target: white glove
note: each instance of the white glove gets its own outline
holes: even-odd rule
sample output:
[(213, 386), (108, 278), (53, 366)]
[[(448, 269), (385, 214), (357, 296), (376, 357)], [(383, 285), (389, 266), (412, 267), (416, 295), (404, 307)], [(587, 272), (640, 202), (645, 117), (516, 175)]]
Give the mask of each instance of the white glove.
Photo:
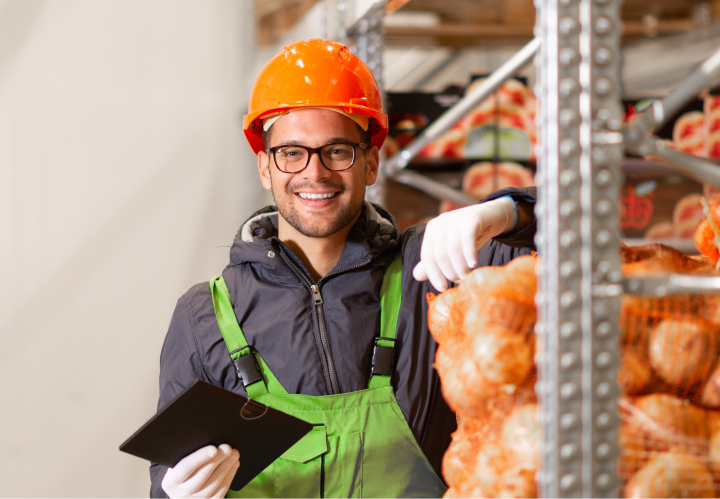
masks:
[(427, 224), (421, 249), (421, 260), (413, 270), (414, 277), (420, 282), (429, 279), (434, 288), (442, 292), (448, 288), (447, 280), (457, 283), (464, 279), (477, 264), (477, 250), (492, 238), (513, 229), (517, 221), (515, 202), (509, 196), (444, 213), (433, 219)]
[(240, 465), (239, 459), (240, 453), (225, 443), (217, 447), (211, 445), (202, 448), (190, 454), (177, 463), (175, 467), (168, 470), (162, 482), (162, 487), (171, 499), (191, 497), (196, 498), (224, 497)]

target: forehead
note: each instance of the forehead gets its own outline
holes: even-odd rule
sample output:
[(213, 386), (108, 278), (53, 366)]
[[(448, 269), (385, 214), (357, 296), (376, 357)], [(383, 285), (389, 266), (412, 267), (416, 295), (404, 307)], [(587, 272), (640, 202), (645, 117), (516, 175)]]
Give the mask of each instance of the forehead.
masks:
[(271, 145), (276, 145), (291, 142), (315, 147), (326, 144), (331, 140), (341, 138), (353, 142), (361, 142), (361, 136), (359, 128), (355, 122), (348, 117), (334, 111), (319, 109), (302, 109), (287, 114), (278, 119), (270, 129), (271, 133)]

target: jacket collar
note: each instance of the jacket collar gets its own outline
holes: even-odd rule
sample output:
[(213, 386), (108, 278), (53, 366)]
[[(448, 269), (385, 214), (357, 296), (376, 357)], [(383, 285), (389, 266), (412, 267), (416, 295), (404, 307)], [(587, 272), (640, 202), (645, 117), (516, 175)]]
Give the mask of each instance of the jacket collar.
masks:
[[(400, 231), (392, 215), (380, 206), (365, 201), (359, 218), (349, 233), (345, 249), (338, 264), (338, 268), (345, 268), (373, 258), (384, 252), (394, 249), (398, 243)], [(278, 215), (276, 206), (267, 206), (254, 214), (240, 227), (230, 251), (230, 266), (245, 262), (254, 262), (274, 266), (276, 259), (268, 261), (267, 251), (279, 251), (281, 247), (287, 252), (291, 251), (277, 239)]]

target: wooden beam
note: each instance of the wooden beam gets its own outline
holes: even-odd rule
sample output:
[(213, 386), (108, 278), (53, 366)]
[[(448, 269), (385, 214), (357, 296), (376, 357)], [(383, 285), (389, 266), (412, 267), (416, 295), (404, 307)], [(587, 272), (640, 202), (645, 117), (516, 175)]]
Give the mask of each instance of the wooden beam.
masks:
[(528, 25), (535, 25), (535, 9), (532, 0), (505, 0), (502, 5), (503, 7), (503, 11), (502, 20), (503, 24)]
[(257, 41), (260, 45), (272, 43), (281, 37), (283, 33), (297, 22), (318, 0), (255, 0), (255, 20), (257, 28)]
[(286, 9), (291, 8), (298, 4), (300, 0), (256, 0), (254, 13), (256, 19), (261, 19), (266, 16), (271, 15)]
[(386, 37), (385, 42), (387, 46), (413, 47), (417, 46), (430, 47), (447, 47), (459, 50), (470, 47), (501, 47), (514, 46), (521, 47), (531, 40), (532, 36), (517, 36), (513, 37), (488, 37), (484, 38), (460, 37), (434, 38), (436, 37)]
[[(528, 39), (533, 37), (533, 24), (504, 24), (500, 23), (486, 24), (453, 24), (445, 23), (434, 26), (425, 27), (403, 26), (386, 26), (385, 31), (386, 38), (393, 40), (393, 44), (398, 44), (403, 39), (420, 39), (425, 38), (436, 39), (469, 38), (476, 39), (499, 38), (518, 38)], [(678, 19), (676, 20), (660, 20), (655, 28), (658, 35), (664, 35), (684, 32), (694, 28), (696, 23), (691, 19)], [(632, 21), (624, 23), (624, 35), (630, 37), (645, 36), (649, 29), (641, 22)]]
[(440, 24), (436, 26), (423, 27), (405, 26), (386, 26), (385, 31), (386, 37), (460, 37), (503, 37), (512, 36), (533, 37), (533, 25), (525, 25), (499, 24)]
[[(674, 19), (672, 20), (659, 20), (659, 21), (655, 30), (658, 35), (680, 33), (693, 29), (696, 25), (693, 19)], [(626, 21), (624, 24), (624, 34), (629, 36), (638, 35), (643, 36), (648, 32), (648, 28), (642, 22), (632, 21)]]

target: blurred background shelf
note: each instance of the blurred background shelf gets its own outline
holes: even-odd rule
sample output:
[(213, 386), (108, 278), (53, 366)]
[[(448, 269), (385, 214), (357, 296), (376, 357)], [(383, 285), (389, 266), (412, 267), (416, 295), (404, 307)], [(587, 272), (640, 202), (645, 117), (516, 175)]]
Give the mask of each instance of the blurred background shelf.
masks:
[(622, 242), (628, 246), (633, 247), (649, 244), (658, 243), (673, 247), (686, 254), (690, 255), (694, 255), (699, 253), (696, 247), (693, 239), (655, 239), (633, 238), (621, 238)]

